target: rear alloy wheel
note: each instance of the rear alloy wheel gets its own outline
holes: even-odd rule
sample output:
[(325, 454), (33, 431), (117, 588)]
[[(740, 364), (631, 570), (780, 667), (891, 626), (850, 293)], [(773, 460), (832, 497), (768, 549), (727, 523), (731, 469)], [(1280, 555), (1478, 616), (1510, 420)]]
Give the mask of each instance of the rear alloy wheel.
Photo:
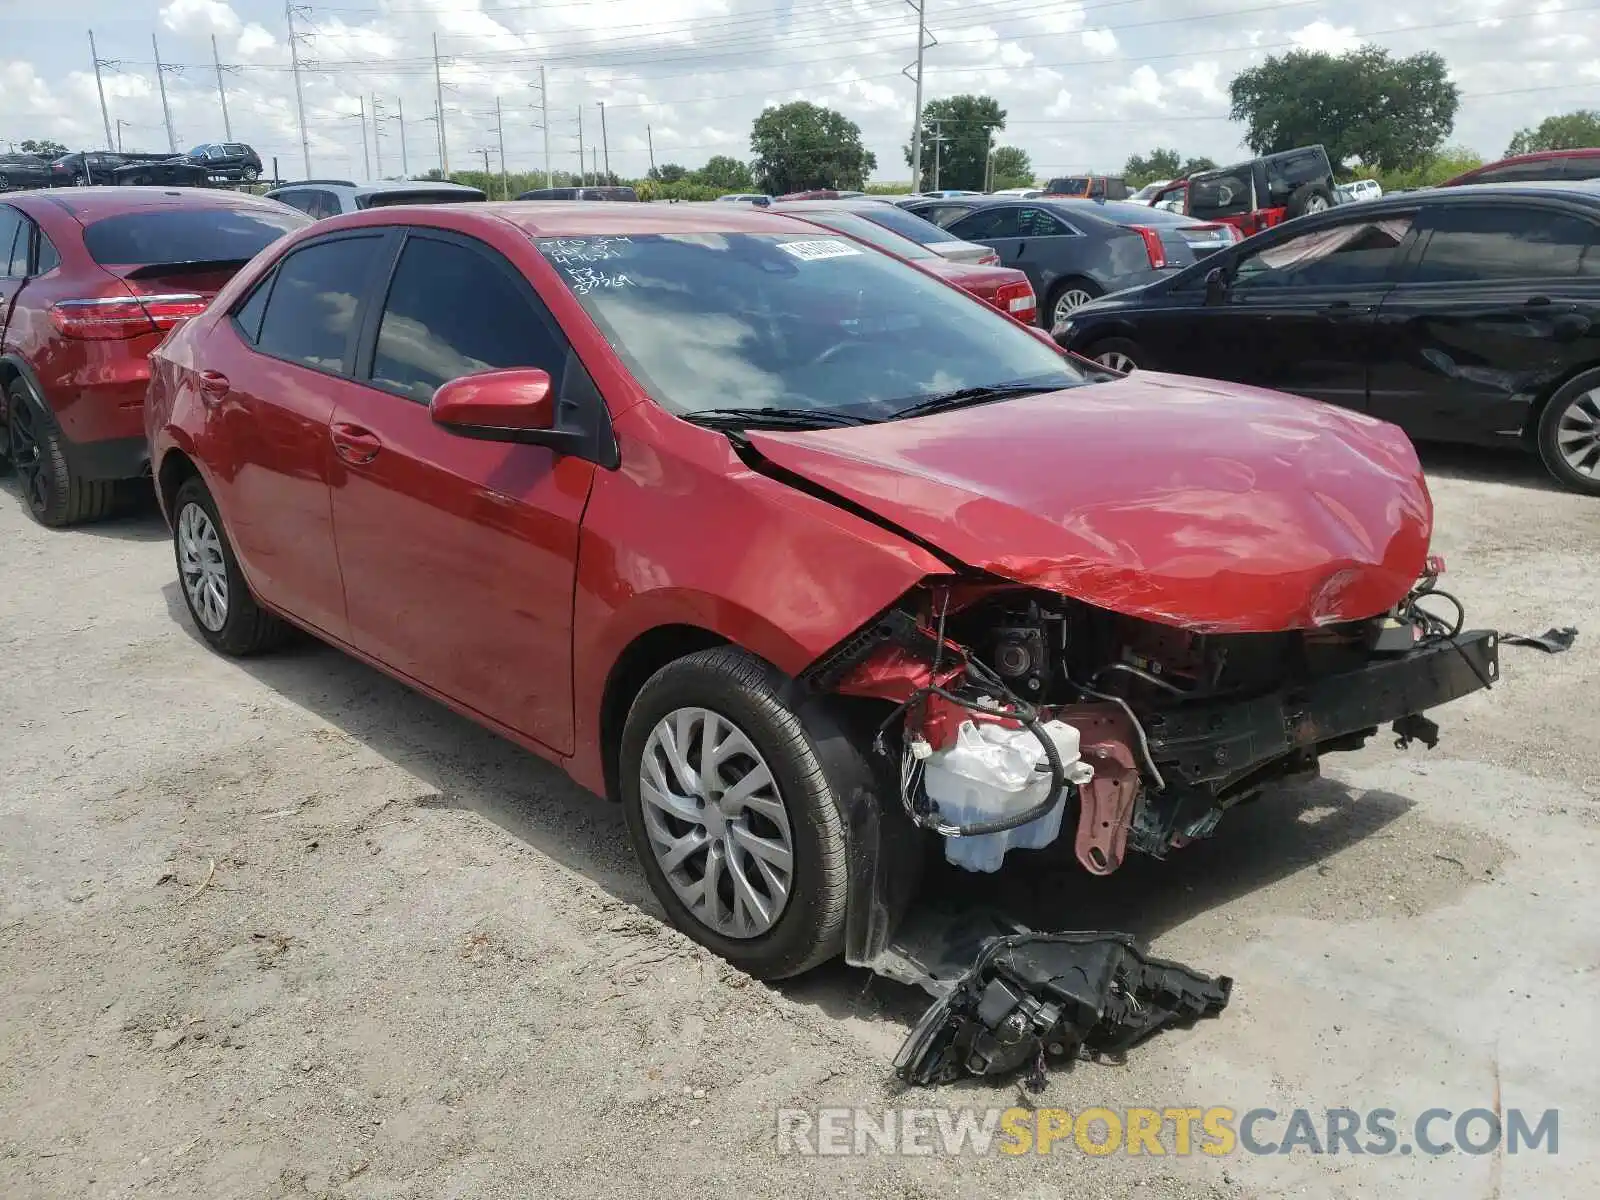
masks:
[(1567, 489), (1600, 496), (1600, 371), (1591, 371), (1571, 381), (1554, 395), (1542, 413), (1537, 432), (1538, 449), (1547, 468)]
[(1050, 328), (1066, 320), (1073, 312), (1097, 298), (1097, 293), (1081, 283), (1069, 282), (1058, 291), (1050, 310), (1051, 319)]
[(839, 808), (811, 737), (789, 700), (794, 685), (768, 664), (732, 646), (693, 653), (665, 666), (646, 683), (628, 713), (619, 748), (619, 783), (631, 842), (653, 890), (674, 925), (699, 942), (757, 978), (776, 979), (798, 974), (839, 953), (843, 946), (847, 878), (845, 840)]
[(31, 394), (18, 382), (7, 393), (7, 433), (10, 460), (16, 472), (24, 501), (33, 518), (47, 527), (58, 528), (107, 516), (114, 504), (116, 496), (114, 481), (75, 479), (63, 451), (62, 436), (51, 414), (32, 402)]
[(252, 183), (258, 180), (260, 172), (257, 168), (251, 167), (245, 167), (241, 173), (243, 182)]
[(289, 629), (280, 619), (258, 605), (245, 582), (218, 515), (214, 502), (201, 478), (191, 477), (180, 486), (172, 505), (174, 546), (180, 586), (187, 607), (202, 637), (215, 649), (231, 656), (245, 656), (272, 648), (284, 641)]

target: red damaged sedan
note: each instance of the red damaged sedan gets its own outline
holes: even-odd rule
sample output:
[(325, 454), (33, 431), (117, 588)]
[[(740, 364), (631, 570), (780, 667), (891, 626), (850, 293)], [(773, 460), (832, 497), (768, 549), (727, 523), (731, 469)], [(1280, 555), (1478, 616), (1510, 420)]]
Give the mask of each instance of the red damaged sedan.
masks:
[(204, 639), (228, 655), (265, 651), (292, 625), (306, 629), (560, 764), (579, 782), (620, 802), (645, 875), (676, 925), (755, 975), (781, 978), (839, 954), (867, 964), (889, 945), (930, 849), (969, 871), (992, 871), (1025, 850), (1066, 853), (1103, 875), (1134, 851), (1159, 857), (1211, 831), (1226, 809), (1391, 725), (1400, 741), (1438, 736), (1423, 711), (1488, 685), (1497, 673), (1496, 638), (1464, 630), (1428, 556), (1432, 506), (1408, 440), (1390, 425), (1299, 398), (1147, 372), (1121, 378), (1077, 360), (959, 289), (852, 241), (743, 206), (527, 204), (350, 213), (290, 236), (261, 255), (155, 352), (146, 428), (186, 603)]

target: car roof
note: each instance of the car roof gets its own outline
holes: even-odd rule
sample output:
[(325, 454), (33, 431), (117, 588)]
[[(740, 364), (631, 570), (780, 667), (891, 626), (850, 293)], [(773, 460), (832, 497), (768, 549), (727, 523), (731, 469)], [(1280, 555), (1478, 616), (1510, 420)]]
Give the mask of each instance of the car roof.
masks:
[[(1404, 199), (1394, 202), (1397, 207), (1413, 207), (1421, 203), (1451, 203), (1473, 198), (1504, 198), (1518, 196), (1525, 198), (1547, 198), (1554, 196), (1576, 199), (1589, 203), (1600, 204), (1600, 179), (1583, 181), (1549, 180), (1493, 183), (1473, 183), (1456, 186), (1427, 188), (1404, 194)], [(1367, 202), (1363, 207), (1389, 204), (1390, 197), (1386, 196), (1377, 201)]]
[(1491, 170), (1497, 170), (1505, 167), (1525, 164), (1600, 157), (1600, 146), (1559, 150), (1538, 151), (1511, 156), (1464, 171), (1439, 185), (1441, 187), (1455, 187), (1457, 179), (1469, 181)]
[(788, 211), (825, 211), (874, 212), (887, 208), (892, 209), (898, 206), (891, 203), (869, 197), (845, 197), (847, 198), (785, 201), (774, 201), (772, 207)]
[(409, 213), (397, 208), (378, 208), (331, 217), (320, 223), (323, 229), (414, 222), (420, 224), (447, 223), (461, 228), (482, 222), (504, 222), (531, 236), (571, 237), (703, 233), (795, 234), (795, 223), (785, 216), (768, 213), (765, 209), (739, 204), (624, 204), (613, 201), (581, 201), (537, 200), (497, 202), (492, 204), (420, 208)]
[(138, 209), (167, 209), (188, 207), (243, 208), (283, 210), (276, 202), (246, 193), (213, 188), (94, 186), (43, 189), (12, 194), (11, 200), (26, 198), (31, 202), (49, 202), (66, 211), (82, 223)]

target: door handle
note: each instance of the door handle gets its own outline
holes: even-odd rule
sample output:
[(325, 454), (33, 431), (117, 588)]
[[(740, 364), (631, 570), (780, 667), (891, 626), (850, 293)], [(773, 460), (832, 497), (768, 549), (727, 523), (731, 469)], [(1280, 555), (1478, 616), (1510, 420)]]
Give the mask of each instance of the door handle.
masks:
[(1015, 250), (1015, 256), (1019, 258), (1023, 255), (1026, 245), (1026, 240), (1019, 240), (1016, 245)]
[(202, 401), (209, 407), (215, 407), (226, 395), (230, 387), (230, 383), (227, 377), (221, 373), (213, 370), (205, 370), (200, 373), (199, 384)]
[(375, 434), (361, 426), (348, 423), (336, 423), (329, 429), (336, 453), (345, 461), (357, 465), (363, 465), (374, 461), (381, 447), (381, 443)]
[(1543, 295), (1536, 295), (1528, 298), (1525, 302), (1525, 307), (1548, 307), (1551, 303), (1550, 297)]

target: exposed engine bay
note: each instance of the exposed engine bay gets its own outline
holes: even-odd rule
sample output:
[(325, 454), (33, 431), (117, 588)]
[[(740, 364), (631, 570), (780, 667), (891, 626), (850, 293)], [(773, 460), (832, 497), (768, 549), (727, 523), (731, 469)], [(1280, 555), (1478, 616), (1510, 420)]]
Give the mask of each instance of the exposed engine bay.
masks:
[(1211, 833), (1224, 813), (1275, 779), (1316, 771), (1322, 753), (1359, 748), (1387, 723), (1399, 745), (1437, 742), (1438, 728), (1422, 714), (1429, 708), (1493, 684), (1498, 672), (1497, 634), (1465, 631), (1462, 605), (1437, 585), (1444, 564), (1430, 558), (1427, 571), (1401, 603), (1373, 618), (1270, 633), (1203, 633), (1107, 611), (1055, 593), (987, 580), (931, 579), (813, 666), (808, 681), (816, 689), (892, 703), (874, 741), (877, 751), (898, 761), (901, 801), (911, 822), (944, 837), (948, 861), (972, 871), (996, 871), (1011, 848), (1039, 848), (1067, 835), (1083, 868), (1101, 875), (1117, 870), (1129, 849), (1159, 857)]

